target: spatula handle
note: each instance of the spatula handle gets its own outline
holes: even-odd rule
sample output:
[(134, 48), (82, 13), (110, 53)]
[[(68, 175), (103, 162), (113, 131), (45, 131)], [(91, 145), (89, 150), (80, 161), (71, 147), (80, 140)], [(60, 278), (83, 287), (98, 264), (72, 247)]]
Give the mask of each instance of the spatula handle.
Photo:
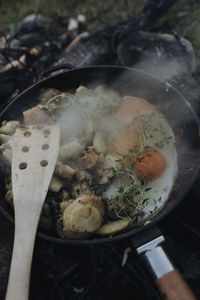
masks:
[(32, 259), (34, 244), (36, 232), (37, 228), (38, 220), (34, 220), (30, 226), (16, 223), (13, 252), (11, 263), (9, 278), (6, 296), (5, 300), (28, 300), (29, 294), (29, 288), (30, 274)]

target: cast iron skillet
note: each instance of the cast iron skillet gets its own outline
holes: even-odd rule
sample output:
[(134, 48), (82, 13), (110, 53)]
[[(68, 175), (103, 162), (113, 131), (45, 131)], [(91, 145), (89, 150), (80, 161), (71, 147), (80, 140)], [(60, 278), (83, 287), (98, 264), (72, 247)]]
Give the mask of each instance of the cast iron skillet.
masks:
[[(22, 116), (22, 112), (38, 103), (38, 95), (41, 88), (55, 88), (64, 91), (73, 91), (81, 84), (87, 86), (95, 86), (100, 84), (104, 84), (116, 90), (123, 95), (131, 95), (143, 98), (155, 105), (165, 116), (173, 129), (177, 139), (178, 165), (178, 174), (170, 198), (166, 203), (160, 212), (153, 216), (150, 223), (130, 229), (110, 238), (93, 238), (89, 240), (78, 241), (61, 239), (50, 233), (39, 232), (39, 236), (44, 239), (68, 245), (89, 245), (100, 244), (114, 241), (140, 234), (144, 229), (148, 229), (156, 224), (168, 214), (179, 204), (189, 191), (197, 176), (199, 164), (199, 125), (195, 114), (189, 102), (178, 92), (167, 83), (159, 80), (141, 71), (130, 68), (110, 66), (93, 66), (85, 68), (76, 69), (52, 76), (33, 85), (26, 90), (19, 96), (10, 102), (7, 106), (0, 114), (0, 122), (7, 120), (18, 119)], [(0, 209), (3, 214), (13, 221), (12, 213), (4, 199), (4, 193), (0, 194)], [(1, 175), (0, 182), (1, 190), (4, 190), (3, 179)]]

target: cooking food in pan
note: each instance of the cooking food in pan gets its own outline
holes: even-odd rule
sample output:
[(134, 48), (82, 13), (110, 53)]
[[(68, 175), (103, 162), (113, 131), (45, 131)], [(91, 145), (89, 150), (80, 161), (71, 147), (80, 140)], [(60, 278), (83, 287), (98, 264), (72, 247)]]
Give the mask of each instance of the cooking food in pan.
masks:
[(5, 183), (7, 192), (5, 198), (12, 206), (12, 185), (10, 177), (10, 166), (12, 151), (12, 138), (17, 126), (24, 126), (32, 124), (39, 126), (56, 122), (61, 126), (61, 136), (59, 156), (49, 188), (41, 217), (40, 226), (49, 230), (56, 229), (58, 235), (65, 239), (86, 239), (92, 236), (111, 236), (129, 227), (149, 222), (152, 216), (160, 210), (170, 195), (177, 172), (177, 156), (174, 133), (164, 116), (150, 103), (146, 100), (128, 95), (122, 95), (111, 89), (100, 85), (94, 88), (88, 88), (81, 86), (74, 92), (61, 92), (55, 89), (40, 90), (40, 104), (23, 112), (23, 121), (4, 121), (0, 127), (1, 157), (5, 162), (7, 178)]

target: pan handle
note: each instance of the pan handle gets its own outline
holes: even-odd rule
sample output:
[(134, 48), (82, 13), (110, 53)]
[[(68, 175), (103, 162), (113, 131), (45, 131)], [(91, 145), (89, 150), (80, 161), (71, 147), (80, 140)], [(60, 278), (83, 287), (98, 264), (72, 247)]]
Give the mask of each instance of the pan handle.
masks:
[(165, 238), (161, 235), (137, 248), (137, 252), (142, 258), (153, 275), (155, 279), (156, 284), (162, 296), (166, 300), (196, 300), (196, 298), (184, 279), (178, 270), (174, 268), (172, 263), (162, 247), (161, 243), (162, 244)]

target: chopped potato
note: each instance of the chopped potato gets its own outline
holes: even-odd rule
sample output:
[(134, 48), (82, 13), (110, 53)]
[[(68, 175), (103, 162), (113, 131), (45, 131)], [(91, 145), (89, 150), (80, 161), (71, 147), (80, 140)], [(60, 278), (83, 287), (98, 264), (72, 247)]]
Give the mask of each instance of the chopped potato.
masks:
[(23, 113), (24, 117), (24, 123), (25, 125), (38, 124), (45, 124), (43, 123), (51, 124), (52, 122), (52, 120), (49, 114), (47, 109), (44, 107), (38, 105), (38, 106), (32, 108), (27, 110)]
[(68, 239), (79, 240), (83, 240), (88, 238), (92, 236), (93, 233), (89, 232), (79, 232), (69, 231), (69, 230), (65, 232), (64, 230), (63, 232), (63, 224), (62, 219), (58, 218), (56, 221), (56, 231), (59, 237), (61, 237), (63, 239)]
[(54, 173), (58, 176), (64, 179), (66, 179), (71, 180), (75, 174), (75, 170), (69, 166), (65, 164), (63, 164), (59, 162), (57, 162)]
[(63, 182), (64, 181), (62, 181), (58, 178), (54, 176), (53, 176), (50, 183), (49, 190), (49, 191), (54, 192), (59, 192), (59, 191), (63, 186), (64, 185)]
[(84, 87), (86, 86), (81, 85), (76, 89), (76, 93), (79, 94), (85, 92), (89, 91), (88, 90), (88, 88)]
[(71, 208), (69, 205), (64, 211), (63, 216), (63, 227), (64, 231), (68, 231), (66, 230), (77, 232), (93, 232), (97, 230), (100, 227), (102, 219), (99, 211), (93, 206), (92, 205), (79, 202), (80, 203), (76, 203), (76, 205), (71, 204)]
[(101, 227), (98, 231), (97, 233), (102, 236), (111, 236), (118, 233), (119, 232), (127, 228), (129, 224), (129, 219), (120, 219), (115, 221), (109, 222)]
[(98, 159), (98, 154), (93, 150), (94, 151), (89, 151), (82, 157), (78, 159), (78, 164), (80, 169), (89, 169), (95, 166), (96, 163)]
[(65, 209), (66, 208), (72, 203), (73, 203), (74, 200), (65, 200), (67, 201), (62, 201), (60, 204), (60, 208), (62, 213)]

